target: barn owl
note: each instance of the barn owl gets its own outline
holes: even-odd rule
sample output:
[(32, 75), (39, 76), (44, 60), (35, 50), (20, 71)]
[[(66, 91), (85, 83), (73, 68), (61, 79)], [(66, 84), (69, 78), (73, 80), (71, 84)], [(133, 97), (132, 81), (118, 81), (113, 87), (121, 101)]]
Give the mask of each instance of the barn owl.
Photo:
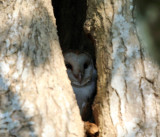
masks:
[(79, 52), (71, 51), (70, 52), (66, 52), (64, 55), (65, 63), (67, 70), (68, 76), (71, 82), (72, 87), (76, 96), (77, 101), (80, 111), (81, 117), (82, 115), (82, 120), (86, 121), (87, 120), (88, 120), (92, 112), (91, 109), (91, 105), (93, 101), (93, 98), (95, 94), (96, 80), (97, 75), (96, 70), (94, 66), (93, 61), (91, 57), (88, 53), (83, 52)]

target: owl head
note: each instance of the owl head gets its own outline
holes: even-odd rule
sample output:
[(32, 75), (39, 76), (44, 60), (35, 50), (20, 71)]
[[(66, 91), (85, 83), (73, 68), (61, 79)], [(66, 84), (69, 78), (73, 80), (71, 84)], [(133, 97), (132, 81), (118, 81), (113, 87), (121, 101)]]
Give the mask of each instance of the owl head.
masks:
[(67, 70), (68, 76), (70, 80), (72, 85), (75, 86), (82, 87), (89, 83), (92, 79), (93, 72), (94, 68), (93, 61), (91, 57), (88, 53), (82, 52), (70, 51), (65, 53), (64, 54), (65, 63)]

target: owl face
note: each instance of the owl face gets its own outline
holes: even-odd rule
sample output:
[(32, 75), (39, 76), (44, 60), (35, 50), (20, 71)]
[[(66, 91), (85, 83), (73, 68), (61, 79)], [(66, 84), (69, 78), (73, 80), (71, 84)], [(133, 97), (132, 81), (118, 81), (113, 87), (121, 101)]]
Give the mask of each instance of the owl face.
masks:
[(65, 63), (67, 70), (68, 76), (71, 81), (71, 84), (74, 86), (81, 87), (87, 84), (91, 81), (92, 77), (93, 69), (94, 68), (92, 59), (91, 58), (89, 54), (85, 53), (68, 52), (64, 54), (65, 62)]

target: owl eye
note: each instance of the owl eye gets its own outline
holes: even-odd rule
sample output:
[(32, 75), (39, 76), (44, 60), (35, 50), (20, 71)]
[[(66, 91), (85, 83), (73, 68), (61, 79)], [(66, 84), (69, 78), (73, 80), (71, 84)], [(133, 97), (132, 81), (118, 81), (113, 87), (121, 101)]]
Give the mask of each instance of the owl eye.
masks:
[(85, 63), (84, 65), (84, 69), (87, 69), (89, 65), (89, 63)]
[(68, 63), (65, 64), (67, 69), (71, 69), (72, 71), (72, 65)]

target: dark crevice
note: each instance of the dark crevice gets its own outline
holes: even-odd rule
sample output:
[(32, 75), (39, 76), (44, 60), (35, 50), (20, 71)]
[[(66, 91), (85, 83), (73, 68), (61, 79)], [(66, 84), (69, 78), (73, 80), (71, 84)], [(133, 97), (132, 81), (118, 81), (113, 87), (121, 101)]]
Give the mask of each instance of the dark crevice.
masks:
[(54, 13), (56, 20), (56, 22), (58, 33), (60, 43), (63, 53), (70, 50), (74, 50), (88, 52), (92, 57), (95, 64), (95, 54), (94, 41), (91, 35), (84, 32), (83, 26), (85, 22), (86, 18), (87, 5), (87, 1), (85, 0), (52, 0), (52, 2)]
[[(87, 5), (87, 1), (85, 0), (52, 0), (52, 2), (54, 13), (56, 19), (56, 23), (57, 27), (59, 40), (63, 53), (72, 50), (80, 51), (89, 53), (91, 55), (95, 65), (95, 54), (94, 41), (91, 35), (84, 32), (83, 26), (85, 22), (86, 18)], [(92, 115), (92, 111), (90, 111), (87, 109), (86, 108), (87, 112), (84, 114), (91, 119), (84, 119), (82, 115), (82, 119), (85, 121), (89, 121), (94, 122), (94, 119)], [(87, 135), (88, 137), (91, 135)], [(89, 104), (90, 106), (92, 105), (90, 104)], [(92, 99), (92, 101), (91, 104), (93, 101)]]
[(93, 43), (91, 40), (90, 36), (85, 34), (84, 29), (83, 31), (83, 26), (86, 19), (87, 1), (85, 0), (52, 0), (52, 4), (54, 9), (54, 13), (56, 20), (57, 27), (58, 33), (59, 38), (61, 47), (63, 52), (64, 52), (70, 49), (76, 50), (85, 51), (89, 52), (94, 58), (95, 56), (95, 52)]

